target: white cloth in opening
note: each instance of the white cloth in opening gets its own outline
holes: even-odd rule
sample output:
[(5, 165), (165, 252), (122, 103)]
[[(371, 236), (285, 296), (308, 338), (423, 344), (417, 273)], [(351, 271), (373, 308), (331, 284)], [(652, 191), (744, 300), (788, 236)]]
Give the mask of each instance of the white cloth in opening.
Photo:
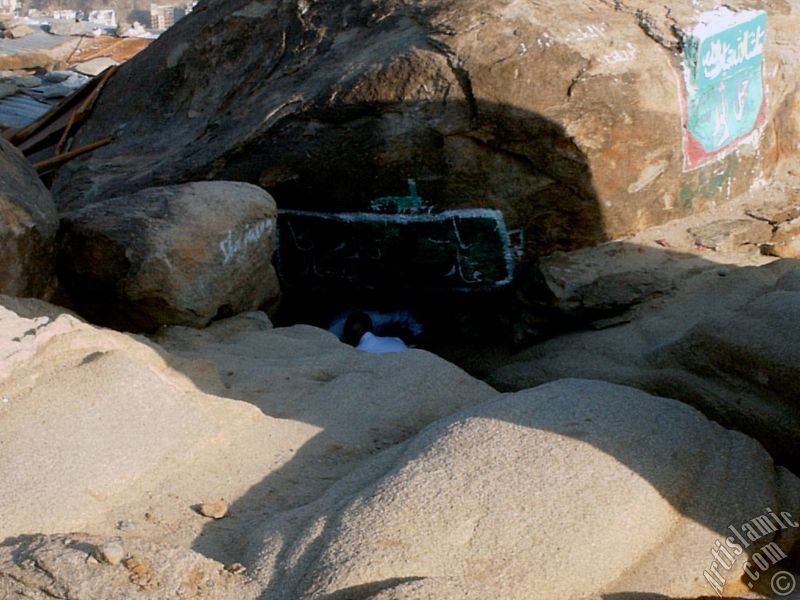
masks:
[(399, 338), (393, 337), (384, 337), (376, 336), (368, 331), (362, 337), (356, 349), (366, 352), (379, 354), (403, 352), (409, 349), (407, 345)]
[[(370, 316), (375, 331), (380, 333), (381, 329), (389, 324), (395, 324), (403, 326), (416, 338), (422, 334), (423, 328), (422, 324), (408, 311), (381, 312), (369, 310), (364, 312)], [(328, 330), (338, 337), (341, 341), (344, 341), (344, 327), (347, 319), (352, 312), (351, 310), (341, 314), (334, 319), (329, 326)]]

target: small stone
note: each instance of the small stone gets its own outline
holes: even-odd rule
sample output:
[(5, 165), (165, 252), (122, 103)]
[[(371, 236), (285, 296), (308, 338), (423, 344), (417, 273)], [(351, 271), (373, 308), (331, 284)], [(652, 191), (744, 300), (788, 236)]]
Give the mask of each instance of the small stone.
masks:
[(116, 528), (122, 531), (130, 531), (136, 528), (136, 524), (134, 522), (126, 520), (122, 520), (117, 523)]
[(203, 503), (199, 505), (198, 510), (201, 515), (214, 519), (221, 519), (229, 515), (230, 504), (224, 500), (220, 500), (218, 501)]
[(159, 580), (157, 575), (152, 566), (147, 560), (132, 557), (124, 560), (123, 564), (130, 574), (130, 581), (134, 584), (140, 586), (143, 590), (147, 591), (155, 589), (159, 587)]
[(121, 543), (117, 541), (113, 541), (98, 545), (95, 549), (95, 557), (102, 562), (110, 565), (115, 566), (121, 563), (125, 556), (125, 551)]
[(238, 563), (233, 563), (225, 566), (225, 570), (236, 575), (240, 575), (245, 573), (247, 569), (243, 564), (236, 562)]

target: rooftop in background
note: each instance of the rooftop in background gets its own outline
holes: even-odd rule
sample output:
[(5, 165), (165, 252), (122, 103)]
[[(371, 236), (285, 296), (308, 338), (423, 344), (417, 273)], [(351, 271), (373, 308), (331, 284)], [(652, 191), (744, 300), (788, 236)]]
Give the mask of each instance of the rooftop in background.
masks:
[(124, 63), (132, 58), (151, 44), (153, 39), (133, 37), (127, 38), (119, 38), (107, 36), (99, 37), (88, 37), (80, 38), (80, 43), (72, 51), (66, 61), (69, 67), (99, 57), (108, 57), (119, 63)]
[[(29, 52), (34, 52), (53, 49), (69, 41), (70, 37), (51, 35), (40, 28), (40, 30), (31, 35), (15, 39), (8, 39), (0, 37), (0, 55), (11, 56)], [(28, 26), (36, 28), (33, 24)]]
[(27, 95), (23, 93), (16, 94), (0, 100), (0, 132), (5, 127), (12, 129), (18, 129), (28, 125), (43, 115), (48, 111), (56, 104), (56, 100), (39, 100)]
[[(58, 103), (65, 94), (72, 93), (73, 89), (64, 89), (64, 83), (49, 80), (42, 74), (53, 65), (37, 64), (37, 60), (24, 60), (37, 54), (44, 54), (53, 63), (68, 69), (102, 57), (108, 58), (117, 63), (125, 63), (149, 45), (153, 39), (132, 37), (124, 38), (105, 36), (55, 36), (40, 30), (33, 34), (19, 39), (0, 39), (0, 82), (38, 73), (42, 85), (27, 87), (19, 84), (17, 91), (4, 97), (0, 94), (0, 131), (25, 127), (40, 117)], [(26, 69), (14, 66), (14, 62), (23, 63)], [(8, 67), (9, 72), (1, 72)], [(42, 26), (28, 25), (35, 28)], [(60, 93), (55, 88), (62, 88)], [(15, 58), (23, 59), (16, 62)]]

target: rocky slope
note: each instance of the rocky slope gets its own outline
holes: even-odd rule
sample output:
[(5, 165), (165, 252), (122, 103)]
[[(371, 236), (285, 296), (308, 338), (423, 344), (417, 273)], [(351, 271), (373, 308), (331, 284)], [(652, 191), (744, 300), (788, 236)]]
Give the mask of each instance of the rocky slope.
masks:
[(706, 263), (683, 281), (674, 295), (643, 306), (616, 326), (600, 331), (578, 332), (547, 341), (517, 355), (489, 375), (488, 380), (502, 390), (520, 390), (570, 376), (590, 377), (637, 387), (657, 394), (682, 400), (697, 407), (713, 420), (745, 432), (761, 441), (781, 463), (797, 468), (796, 442), (800, 424), (800, 409), (795, 391), (800, 383), (797, 370), (798, 338), (793, 317), (797, 310), (800, 267), (796, 261), (787, 259), (759, 267), (740, 268)]
[[(798, 6), (785, 0), (738, 1), (725, 8), (704, 0), (679, 0), (658, 8), (644, 1), (376, 0), (353, 2), (210, 0), (114, 76), (77, 144), (113, 134), (115, 142), (63, 169), (55, 184), (61, 227), (51, 197), (16, 151), (0, 144), (0, 237), (9, 251), (0, 261), (0, 292), (46, 296), (52, 291), (55, 249), (62, 282), (84, 317), (150, 333), (149, 337), (106, 330), (42, 301), (0, 295), (0, 598), (442, 599), (757, 598), (785, 592), (800, 568), (800, 481), (797, 477), (800, 272), (797, 261), (763, 262), (797, 254), (797, 102)], [(342, 344), (332, 334), (306, 325), (274, 329), (266, 311), (279, 293), (271, 261), (279, 208), (361, 212), (418, 202), (422, 217), (452, 218), (456, 262), (471, 246), (458, 233), (461, 215), (492, 215), (502, 266), (516, 266), (514, 312), (472, 302), (527, 341), (549, 319), (591, 326), (489, 363), (485, 347), (474, 352), (491, 386), (425, 350), (374, 356)], [(444, 299), (445, 309), (456, 323), (460, 308)], [(597, 245), (605, 239), (638, 232), (639, 236)], [(387, 278), (404, 279), (378, 260)], [(743, 205), (747, 189), (760, 202)]]
[[(506, 397), (431, 354), (419, 351), (393, 355), (367, 355), (342, 344), (329, 333), (305, 326), (274, 330), (264, 313), (248, 313), (202, 330), (168, 327), (153, 340), (96, 328), (49, 304), (3, 298), (0, 388), (0, 434), (3, 519), (0, 534), (0, 590), (10, 598), (251, 598), (481, 598), (491, 591), (508, 598), (581, 598), (620, 593), (662, 593), (677, 597), (709, 593), (710, 550), (731, 524), (747, 523), (768, 510), (800, 514), (800, 480), (778, 466), (754, 439), (719, 427), (685, 404), (597, 381), (563, 381)], [(798, 528), (784, 526), (762, 535), (751, 553), (771, 543), (789, 554), (797, 543)], [(739, 579), (746, 554), (715, 582), (727, 597), (751, 592)]]
[[(204, 332), (180, 328), (163, 331), (162, 341), (172, 352), (141, 338), (92, 327), (52, 306), (4, 299), (0, 320), (3, 332), (0, 437), (5, 458), (0, 470), (4, 511), (0, 538), (27, 533), (53, 533), (80, 530), (106, 534), (115, 533), (120, 522), (132, 521), (133, 532), (189, 544), (207, 522), (190, 508), (198, 503), (224, 497), (244, 521), (249, 512), (270, 513), (313, 498), (360, 459), (408, 437), (433, 420), (496, 395), (493, 389), (433, 355), (420, 351), (385, 358), (364, 354), (344, 345), (327, 332), (307, 327), (273, 330), (264, 313), (254, 313), (216, 324)], [(216, 535), (236, 541), (234, 533), (224, 526)]]

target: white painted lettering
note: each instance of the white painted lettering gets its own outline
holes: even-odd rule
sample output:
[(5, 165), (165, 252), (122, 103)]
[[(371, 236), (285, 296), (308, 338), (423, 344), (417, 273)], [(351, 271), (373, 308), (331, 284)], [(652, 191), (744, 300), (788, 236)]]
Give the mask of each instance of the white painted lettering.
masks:
[(222, 240), (219, 245), (223, 256), (223, 264), (228, 265), (235, 257), (249, 246), (258, 243), (265, 234), (271, 232), (274, 227), (273, 219), (265, 219), (249, 225), (248, 225), (242, 233), (235, 235), (233, 231), (229, 231), (225, 239)]

